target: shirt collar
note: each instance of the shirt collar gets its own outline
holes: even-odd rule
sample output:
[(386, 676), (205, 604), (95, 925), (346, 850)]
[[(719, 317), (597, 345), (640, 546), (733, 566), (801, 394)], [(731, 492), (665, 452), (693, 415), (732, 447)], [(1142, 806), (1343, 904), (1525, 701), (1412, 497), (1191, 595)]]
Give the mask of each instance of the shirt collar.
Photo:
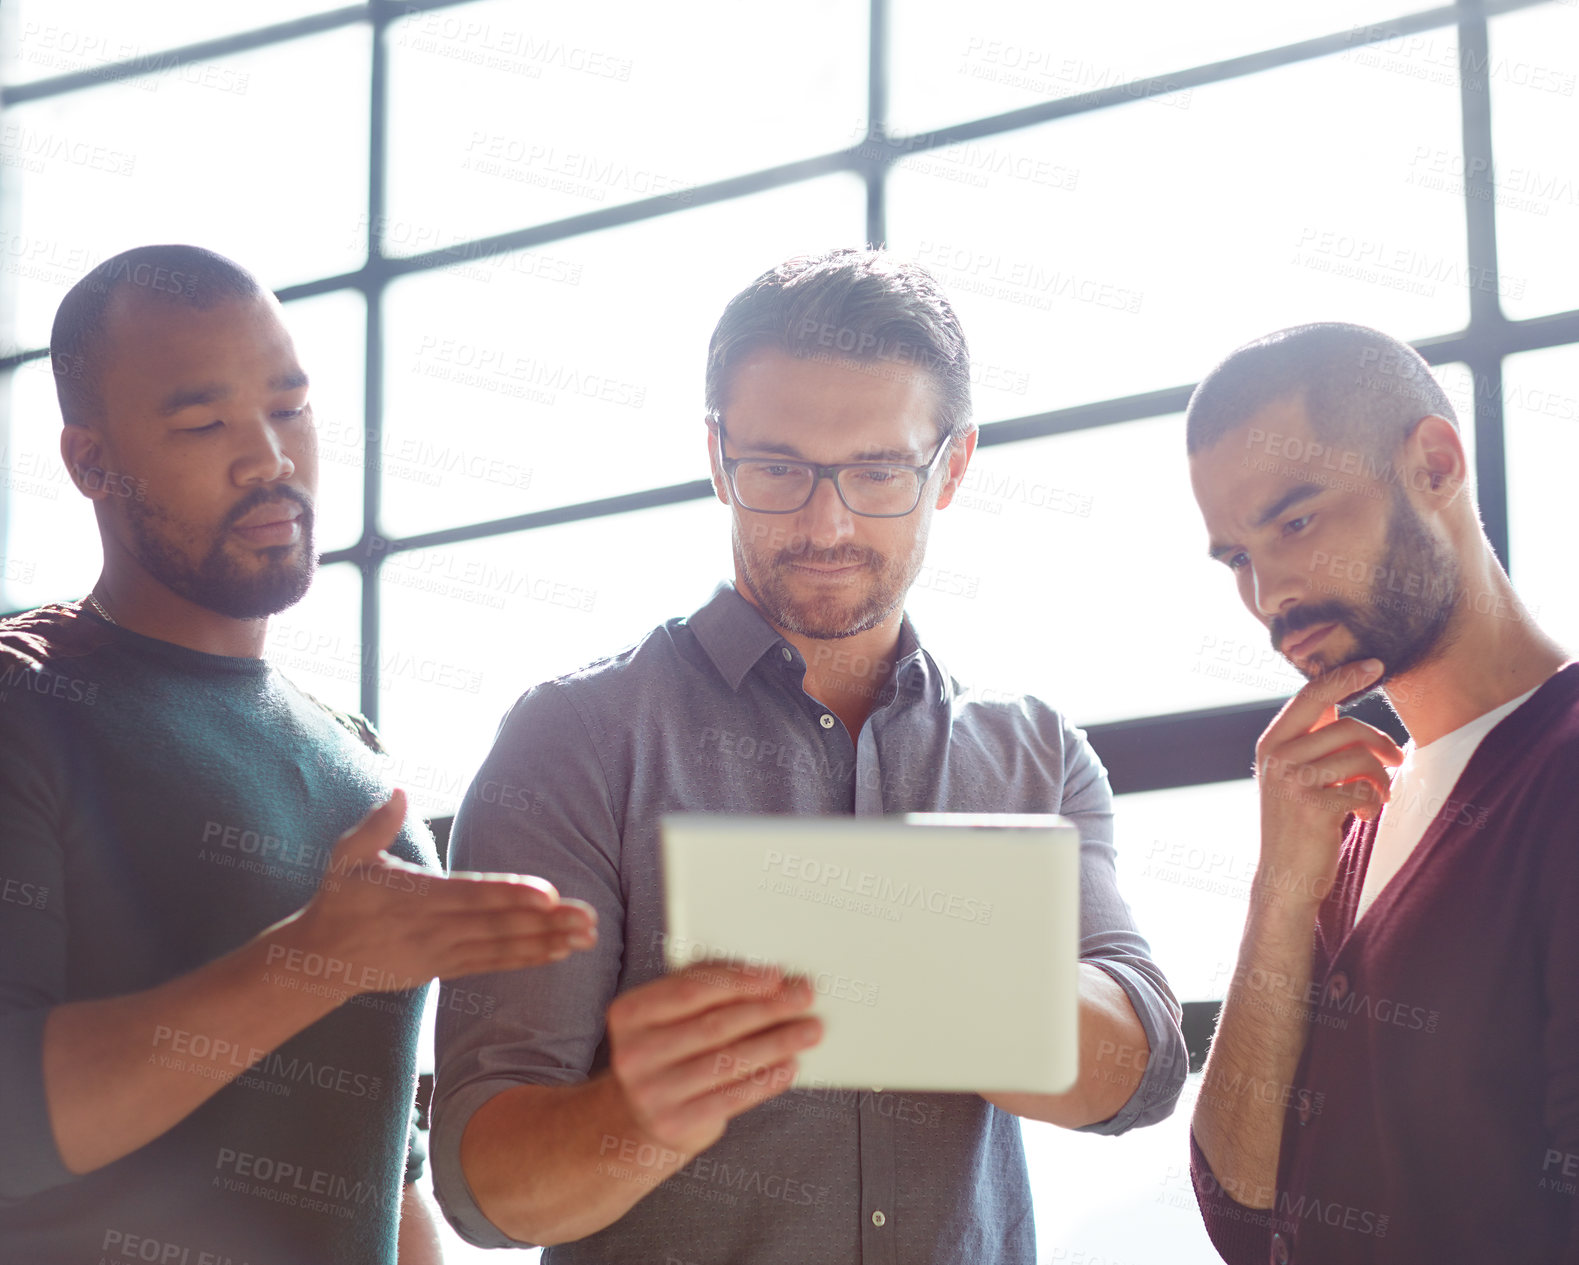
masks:
[(701, 646), (732, 690), (738, 690), (748, 671), (772, 648), (786, 643), (752, 604), (745, 600), (730, 583), (721, 583), (707, 602), (689, 618), (688, 623)]
[[(698, 642), (733, 691), (738, 691), (746, 675), (770, 650), (787, 647), (798, 660), (798, 652), (765, 620), (758, 609), (740, 595), (731, 583), (721, 583), (710, 599), (687, 620)], [(919, 668), (946, 692), (948, 678), (922, 646), (908, 615), (902, 621), (895, 653), (896, 679)]]

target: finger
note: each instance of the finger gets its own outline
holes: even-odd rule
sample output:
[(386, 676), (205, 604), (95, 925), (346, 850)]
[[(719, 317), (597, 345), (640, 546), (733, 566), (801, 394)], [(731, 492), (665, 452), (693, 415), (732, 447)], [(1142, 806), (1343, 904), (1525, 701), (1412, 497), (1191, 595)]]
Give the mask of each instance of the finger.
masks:
[(581, 933), (570, 933), (554, 928), (525, 928), (516, 933), (481, 936), (465, 933), (431, 943), (429, 949), (434, 958), (446, 961), (474, 960), (489, 957), (505, 960), (514, 955), (525, 953), (538, 955), (563, 949), (561, 956), (568, 956), (568, 952), (590, 947), (596, 940)]
[(679, 1021), (715, 1006), (745, 998), (760, 998), (773, 996), (781, 992), (784, 984), (783, 972), (774, 966), (748, 967), (712, 962), (704, 962), (665, 976), (622, 994), (610, 1006), (610, 1020), (630, 1029), (654, 1027)]
[(448, 980), (476, 974), (492, 974), (546, 965), (565, 960), (581, 948), (568, 943), (561, 937), (531, 937), (522, 940), (489, 942), (485, 944), (458, 947), (442, 961), (435, 964), (435, 972), (440, 979)]
[(790, 1088), (790, 1077), (775, 1084), (770, 1069), (779, 1067), (819, 1041), (823, 1032), (821, 1022), (812, 1016), (782, 1023), (739, 1042), (711, 1050), (648, 1076), (640, 1082), (640, 1095), (650, 1110), (667, 1111), (717, 1090), (750, 1086), (770, 1089), (770, 1096)]
[(586, 902), (562, 902), (552, 884), (536, 877), (507, 874), (463, 873), (444, 875), (388, 854), (376, 859), (378, 874), (369, 876), (375, 881), (389, 881), (389, 875), (397, 872), (421, 881), (419, 889), (407, 883), (399, 888), (404, 891), (417, 890), (434, 911), (458, 913), (492, 909), (516, 909), (542, 911), (564, 908), (577, 910), (576, 918), (579, 922), (587, 911), (596, 914)]
[(1382, 803), (1390, 799), (1391, 783), (1384, 765), (1368, 750), (1358, 747), (1348, 747), (1312, 762), (1282, 765), (1269, 772), (1266, 782), (1279, 793), (1292, 794), (1325, 790), (1354, 781), (1365, 781), (1374, 786)]
[(1352, 781), (1331, 787), (1304, 789), (1299, 788), (1277, 789), (1270, 792), (1274, 796), (1319, 807), (1320, 811), (1334, 819), (1334, 823), (1352, 814), (1366, 821), (1374, 821), (1385, 806), (1374, 784), (1368, 781)]
[(1386, 802), (1373, 783), (1366, 781), (1352, 781), (1334, 788), (1334, 792), (1347, 796), (1353, 801), (1348, 809), (1364, 820), (1373, 822), (1379, 816)]
[(447, 913), (467, 913), (494, 910), (516, 910), (542, 912), (564, 907), (551, 887), (546, 891), (539, 884), (514, 882), (501, 878), (439, 876), (423, 871), (430, 880), (423, 897), (435, 911)]
[(1401, 764), (1404, 752), (1389, 735), (1355, 718), (1345, 717), (1319, 729), (1285, 743), (1268, 756), (1290, 764), (1317, 762), (1323, 757), (1349, 746), (1361, 747), (1372, 752), (1382, 764), (1393, 766)]
[(809, 985), (801, 984), (784, 989), (782, 993), (768, 1000), (734, 1000), (670, 1023), (636, 1030), (616, 1028), (615, 1049), (630, 1080), (641, 1080), (658, 1070), (706, 1058), (801, 1017), (814, 999)]
[(498, 909), (485, 911), (470, 910), (440, 913), (425, 909), (410, 924), (411, 935), (425, 937), (432, 946), (478, 944), (522, 939), (533, 936), (577, 937), (595, 941), (595, 928), (577, 911), (552, 911)]
[(756, 1034), (711, 1055), (712, 1073), (715, 1078), (736, 1082), (743, 1080), (760, 1081), (762, 1070), (797, 1056), (799, 1052), (817, 1045), (824, 1035), (824, 1025), (817, 1016), (805, 1015), (786, 1022), (764, 1032)]
[(342, 873), (353, 865), (376, 863), (385, 849), (394, 842), (405, 819), (407, 804), (405, 792), (397, 787), (385, 802), (372, 808), (358, 825), (341, 835), (332, 852), (334, 873)]
[(798, 1071), (798, 1060), (790, 1059), (767, 1069), (760, 1082), (746, 1081), (725, 1085), (683, 1101), (667, 1105), (660, 1112), (648, 1113), (648, 1130), (658, 1136), (694, 1137), (700, 1134), (717, 1134), (729, 1120), (774, 1097), (792, 1084)]
[(1262, 744), (1278, 745), (1310, 731), (1324, 721), (1331, 722), (1339, 702), (1373, 683), (1382, 674), (1382, 663), (1375, 658), (1337, 666), (1304, 686), (1284, 705), (1262, 736)]
[(557, 902), (561, 899), (554, 884), (539, 876), (507, 872), (452, 871), (446, 875), (446, 881), (464, 884), (484, 883), (488, 884), (522, 886), (535, 890)]
[(598, 920), (598, 914), (596, 908), (588, 902), (575, 898), (561, 898), (560, 909), (581, 911), (589, 923), (595, 927)]
[(1329, 811), (1338, 816), (1352, 813), (1368, 821), (1375, 820), (1385, 806), (1385, 799), (1374, 782), (1367, 780), (1353, 780), (1329, 787), (1286, 792), (1291, 795), (1314, 797), (1320, 800)]
[(588, 910), (567, 908), (562, 906), (552, 912), (552, 925), (555, 931), (572, 939), (581, 939), (590, 944), (595, 942), (597, 934), (597, 924), (595, 914)]
[(726, 1118), (732, 1118), (794, 1087), (795, 1078), (799, 1070), (799, 1059), (793, 1056), (760, 1068), (751, 1075), (722, 1086), (706, 1095), (707, 1100), (722, 1107)]

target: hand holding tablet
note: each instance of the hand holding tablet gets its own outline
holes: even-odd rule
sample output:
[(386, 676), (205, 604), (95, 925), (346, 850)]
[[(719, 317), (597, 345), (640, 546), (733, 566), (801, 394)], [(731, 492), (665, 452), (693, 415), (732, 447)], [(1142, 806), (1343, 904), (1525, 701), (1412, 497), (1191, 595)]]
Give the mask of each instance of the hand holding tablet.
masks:
[(795, 1077), (795, 1055), (821, 1038), (822, 1023), (806, 1015), (815, 995), (808, 981), (788, 979), (777, 969), (708, 963), (692, 966), (621, 995), (609, 1006), (608, 1019), (612, 1073), (636, 1124), (654, 1144), (673, 1149), (675, 1162), (710, 1147), (722, 1134), (729, 1120), (790, 1087)]

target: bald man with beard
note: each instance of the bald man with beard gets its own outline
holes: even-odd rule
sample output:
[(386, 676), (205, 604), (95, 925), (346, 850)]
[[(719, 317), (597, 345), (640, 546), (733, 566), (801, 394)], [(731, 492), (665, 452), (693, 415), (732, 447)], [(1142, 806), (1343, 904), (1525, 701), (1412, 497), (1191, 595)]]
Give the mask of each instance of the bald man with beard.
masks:
[(268, 618), (301, 599), (313, 579), (316, 443), (308, 382), (273, 296), (233, 261), (191, 246), (153, 246), (106, 259), (67, 293), (50, 345), (64, 423), (60, 450), (74, 484), (94, 506), (103, 546), (103, 572), (89, 595), (0, 622), (0, 1259), (20, 1265), (78, 1265), (90, 1261), (395, 1262), (413, 1265), (438, 1259), (435, 1224), (414, 1189), (421, 1153), (408, 1150), (418, 1028), (429, 980), (548, 963), (594, 942), (592, 914), (534, 879), (439, 874), (432, 836), (380, 778), (378, 739), (364, 719), (334, 711), (303, 693), (262, 658)]
[[(1235, 351), (1202, 382), (1189, 403), (1186, 429), (1192, 481), (1214, 558), (1228, 567), (1243, 603), (1308, 682), (1279, 713), (1256, 746), (1262, 844), (1241, 948), (1193, 1115), (1192, 1170), (1207, 1229), (1226, 1262), (1549, 1264), (1579, 1260), (1579, 826), (1579, 665), (1532, 621), (1483, 533), (1453, 408), (1417, 352), (1382, 333), (1350, 324), (1315, 324), (1277, 332)], [(1411, 735), (1407, 747), (1341, 711), (1346, 700), (1379, 689)]]

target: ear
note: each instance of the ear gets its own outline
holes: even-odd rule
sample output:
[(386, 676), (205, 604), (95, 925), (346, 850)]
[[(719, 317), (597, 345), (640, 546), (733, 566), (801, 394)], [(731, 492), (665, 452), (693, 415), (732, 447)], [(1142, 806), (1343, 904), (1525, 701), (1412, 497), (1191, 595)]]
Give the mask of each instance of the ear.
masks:
[(1450, 421), (1434, 413), (1419, 420), (1405, 441), (1404, 458), (1410, 490), (1423, 509), (1441, 510), (1458, 498), (1469, 474), (1461, 436)]
[(708, 447), (711, 478), (717, 499), (725, 505), (730, 505), (728, 482), (725, 478), (721, 464), (718, 431), (710, 419), (707, 419)]
[(110, 494), (104, 468), (106, 461), (102, 440), (97, 430), (84, 424), (63, 424), (60, 441), (61, 455), (71, 480), (82, 495), (93, 501), (104, 501)]
[(936, 504), (937, 509), (946, 508), (952, 501), (959, 488), (975, 450), (978, 437), (978, 430), (974, 426), (962, 436), (958, 436), (953, 440), (946, 467), (946, 476), (941, 486)]

